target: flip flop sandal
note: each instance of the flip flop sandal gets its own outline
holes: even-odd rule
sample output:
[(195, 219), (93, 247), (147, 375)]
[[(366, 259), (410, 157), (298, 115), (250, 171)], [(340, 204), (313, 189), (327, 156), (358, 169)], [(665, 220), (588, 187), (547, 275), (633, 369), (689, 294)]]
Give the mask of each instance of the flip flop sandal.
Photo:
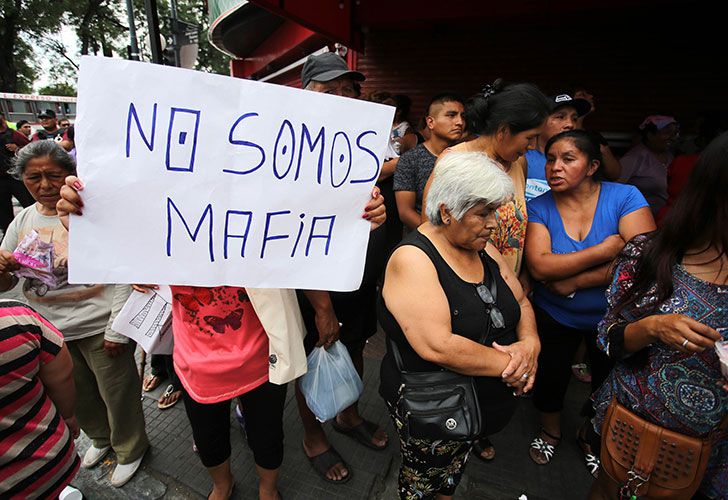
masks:
[[(334, 448), (330, 447), (329, 449), (322, 453), (313, 457), (308, 457), (304, 447), (304, 454), (308, 459), (315, 471), (325, 480), (330, 483), (337, 484), (344, 484), (350, 480), (352, 473), (351, 469), (348, 465)], [(338, 463), (341, 463), (347, 470), (349, 473), (340, 480), (330, 479), (327, 474), (331, 468)]]
[[(232, 496), (235, 490), (235, 483), (233, 483), (233, 485), (230, 490), (228, 497), (228, 499), (232, 498)], [(209, 500), (209, 499), (212, 494), (214, 490), (212, 489), (211, 489), (206, 498)]]
[(601, 466), (600, 459), (596, 456), (590, 453), (587, 453), (584, 455), (585, 459), (585, 463), (590, 473), (595, 479), (598, 478), (599, 470)]
[[(491, 462), (495, 457), (495, 453), (494, 446), (488, 437), (475, 440), (473, 444), (473, 448), (476, 457), (485, 462)], [(488, 448), (493, 448), (493, 455), (488, 458), (484, 457), (483, 454)]]
[(590, 473), (594, 478), (598, 477), (600, 466), (601, 466), (599, 457), (591, 453), (591, 445), (581, 436), (577, 433), (577, 442), (580, 449), (584, 455), (585, 464)]
[[(169, 384), (164, 393), (160, 397), (157, 405), (159, 409), (166, 409), (171, 407), (175, 405), (179, 401), (181, 394), (181, 390), (177, 389), (171, 384)], [(175, 394), (178, 396), (170, 402), (170, 398)]]
[(144, 379), (143, 383), (142, 388), (144, 392), (149, 392), (155, 389), (163, 382), (164, 378), (153, 374), (148, 374)]
[(361, 444), (377, 451), (381, 451), (387, 448), (389, 442), (388, 438), (384, 446), (378, 446), (373, 443), (372, 440), (378, 428), (378, 426), (370, 421), (364, 420), (359, 425), (352, 427), (346, 427), (341, 425), (334, 419), (332, 423), (333, 428), (338, 432), (353, 438)]
[[(555, 445), (549, 443), (538, 436), (531, 442), (530, 447), (531, 449), (529, 455), (534, 462), (539, 465), (545, 465), (550, 462), (555, 452), (555, 448), (561, 440), (561, 438), (554, 436), (542, 429), (540, 432), (548, 437), (557, 441)], [(545, 461), (541, 463), (534, 458), (534, 454), (544, 457)]]

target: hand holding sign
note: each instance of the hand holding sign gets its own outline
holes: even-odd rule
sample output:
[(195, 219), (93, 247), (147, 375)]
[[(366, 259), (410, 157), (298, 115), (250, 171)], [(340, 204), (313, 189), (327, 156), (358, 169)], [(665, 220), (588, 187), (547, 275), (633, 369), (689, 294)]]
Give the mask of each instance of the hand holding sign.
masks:
[(365, 208), (364, 218), (370, 221), (372, 231), (382, 225), (386, 220), (386, 209), (384, 203), (384, 197), (382, 196), (379, 188), (375, 186), (372, 192), (372, 199)]
[[(79, 117), (77, 123), (78, 172), (87, 184), (83, 203), (77, 193), (81, 187), (74, 178), (63, 188), (59, 211), (87, 214), (74, 221), (70, 239), (70, 280), (87, 282), (152, 282), (207, 286), (224, 285), (341, 290), (357, 289), (361, 279), (368, 235), (360, 207), (368, 201), (385, 150), (393, 112), (391, 107), (255, 82), (134, 62), (84, 57), (79, 82)], [(371, 225), (380, 225), (385, 217), (380, 194), (368, 206)], [(163, 92), (145, 83), (153, 81)]]

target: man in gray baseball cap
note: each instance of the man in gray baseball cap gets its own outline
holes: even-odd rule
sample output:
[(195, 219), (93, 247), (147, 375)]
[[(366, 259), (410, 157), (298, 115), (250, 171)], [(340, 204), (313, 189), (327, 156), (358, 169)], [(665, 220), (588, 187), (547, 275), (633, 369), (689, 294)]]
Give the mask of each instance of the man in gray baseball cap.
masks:
[(342, 57), (332, 52), (328, 52), (309, 56), (304, 65), (301, 78), (303, 89), (349, 97), (358, 97), (354, 83), (364, 81), (365, 77), (362, 73), (350, 69)]
[[(330, 347), (338, 338), (347, 349), (354, 365), (361, 377), (363, 370), (363, 350), (368, 338), (376, 332), (376, 283), (383, 270), (386, 254), (384, 229), (380, 228), (370, 234), (363, 280), (359, 289), (352, 292), (298, 291), (298, 299), (307, 333), (304, 343), (307, 355), (318, 346)], [(351, 478), (351, 469), (330, 443), (320, 424), (309, 409), (297, 383), (296, 392), (299, 411), (304, 429), (303, 448), (313, 467), (329, 483), (345, 483)], [(329, 52), (310, 56), (305, 63), (301, 74), (302, 86), (306, 90), (353, 98), (360, 96), (357, 84), (365, 79), (362, 73), (349, 69), (345, 61), (335, 53)], [(363, 419), (355, 403), (340, 412), (332, 423), (334, 429), (375, 450), (383, 450), (388, 445), (388, 437), (384, 430), (374, 423)], [(373, 201), (382, 199), (376, 186), (372, 195)]]

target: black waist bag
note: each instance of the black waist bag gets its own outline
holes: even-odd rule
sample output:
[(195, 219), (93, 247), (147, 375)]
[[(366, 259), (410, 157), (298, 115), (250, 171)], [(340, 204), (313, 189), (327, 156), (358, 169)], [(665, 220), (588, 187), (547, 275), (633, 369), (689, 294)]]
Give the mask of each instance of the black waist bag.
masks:
[(481, 414), (474, 379), (448, 370), (433, 372), (409, 372), (401, 370), (401, 358), (396, 344), (390, 341), (395, 359), (401, 374), (401, 383), (396, 404), (398, 413), (404, 422), (403, 430), (405, 438), (464, 441), (474, 440), (479, 436), (481, 429)]
[[(396, 343), (389, 339), (390, 347), (397, 367), (400, 373), (401, 381), (396, 404), (398, 413), (404, 424), (403, 432), (406, 438), (437, 440), (470, 441), (480, 437), (482, 422), (477, 390), (474, 378), (444, 369), (432, 372), (414, 372), (404, 370), (401, 356)], [(486, 330), (478, 343), (484, 343), (492, 326), (492, 322), (488, 314), (486, 322)], [(491, 276), (490, 291), (495, 300), (497, 296), (497, 286), (495, 277)]]

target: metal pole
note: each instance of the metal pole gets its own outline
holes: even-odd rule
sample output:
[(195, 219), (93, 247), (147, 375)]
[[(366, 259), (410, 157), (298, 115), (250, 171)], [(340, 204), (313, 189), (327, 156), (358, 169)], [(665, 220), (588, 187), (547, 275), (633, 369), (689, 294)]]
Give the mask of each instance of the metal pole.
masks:
[(132, 0), (126, 0), (128, 21), (129, 26), (130, 42), (130, 59), (136, 61), (140, 60), (139, 53), (138, 42), (136, 32), (134, 17), (134, 12), (133, 7)]
[(175, 66), (178, 67), (180, 66), (180, 50), (177, 33), (178, 29), (177, 23), (178, 19), (177, 5), (176, 0), (170, 0), (171, 27), (172, 33), (172, 47), (174, 51), (174, 58)]
[(152, 56), (152, 62), (158, 64), (162, 64), (163, 61), (160, 35), (158, 13), (156, 0), (145, 0), (145, 6), (148, 28), (149, 26), (149, 39)]

